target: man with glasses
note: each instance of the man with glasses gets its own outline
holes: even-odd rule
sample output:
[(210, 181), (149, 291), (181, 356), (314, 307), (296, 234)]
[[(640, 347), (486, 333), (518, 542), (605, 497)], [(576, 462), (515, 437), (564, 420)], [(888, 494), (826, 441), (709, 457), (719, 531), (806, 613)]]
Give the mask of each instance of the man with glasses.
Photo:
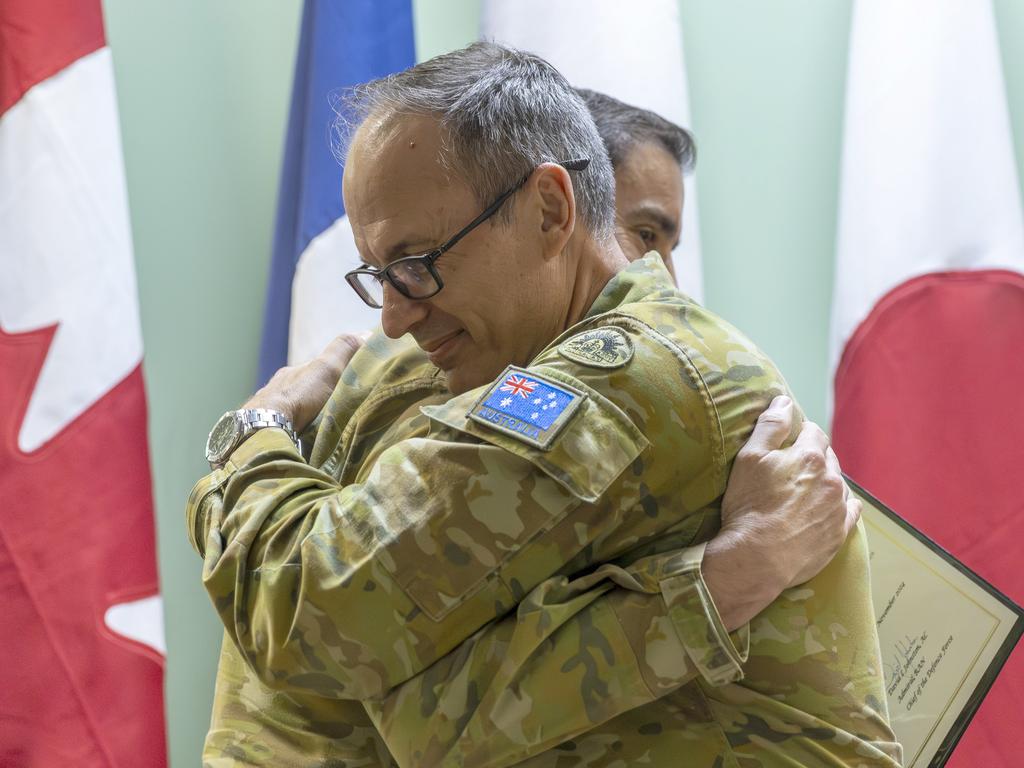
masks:
[[(612, 174), (592, 121), (559, 74), (536, 57), (481, 43), (368, 85), (359, 96), (368, 114), (351, 143), (345, 175), (346, 205), (365, 266), (348, 277), (363, 300), (381, 306), (384, 331), (394, 339), (410, 334), (432, 365), (398, 345), (370, 344), (353, 357), (324, 405), (352, 349), (332, 349), (312, 368), (285, 370), (213, 431), (208, 456), (218, 468), (195, 488), (189, 504), (189, 529), (204, 558), (204, 582), (248, 669), (285, 701), (308, 707), (291, 723), (295, 758), (303, 755), (305, 731), (318, 729), (363, 751), (357, 759), (413, 765), (604, 764), (685, 759), (695, 766), (734, 756), (815, 755), (820, 764), (894, 765), (866, 581), (866, 554), (859, 528), (830, 567), (800, 591), (774, 599), (818, 570), (800, 556), (714, 568), (713, 542), (728, 562), (731, 519), (723, 495), (728, 466), (765, 405), (786, 387), (770, 363), (734, 330), (675, 293), (656, 255), (629, 266), (613, 238)], [(322, 422), (308, 463), (293, 445), (294, 434), (323, 409)], [(245, 734), (224, 759), (253, 760)], [(770, 602), (753, 629), (746, 622)]]

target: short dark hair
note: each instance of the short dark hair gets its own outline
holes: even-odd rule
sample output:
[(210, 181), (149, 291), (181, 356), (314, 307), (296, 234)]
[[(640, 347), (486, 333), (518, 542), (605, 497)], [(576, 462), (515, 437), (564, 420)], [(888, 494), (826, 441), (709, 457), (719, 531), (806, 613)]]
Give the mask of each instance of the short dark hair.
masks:
[(583, 88), (577, 88), (592, 116), (610, 157), (613, 167), (618, 167), (632, 148), (641, 143), (651, 142), (661, 145), (678, 163), (685, 174), (691, 172), (696, 164), (696, 147), (693, 136), (687, 130), (651, 111), (627, 104), (606, 94)]
[[(488, 204), (506, 188), (529, 174), (540, 163), (589, 158), (587, 170), (573, 175), (572, 182), (580, 218), (599, 239), (614, 236), (614, 175), (601, 137), (583, 100), (555, 67), (534, 54), (490, 42), (479, 42), (436, 57), (398, 73), (356, 87), (347, 94), (347, 103), (358, 118), (354, 125), (340, 111), (334, 126), (336, 150), (343, 154), (354, 127), (372, 113), (385, 118), (408, 114), (435, 116), (444, 132), (442, 164), (469, 183), (482, 206)], [(511, 210), (507, 205), (497, 216), (507, 221)]]

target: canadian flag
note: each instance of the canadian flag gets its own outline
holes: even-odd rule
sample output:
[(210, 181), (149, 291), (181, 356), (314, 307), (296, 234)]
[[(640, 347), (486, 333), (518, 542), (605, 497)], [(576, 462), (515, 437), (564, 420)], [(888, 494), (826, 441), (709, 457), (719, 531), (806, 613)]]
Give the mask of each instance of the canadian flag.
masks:
[(131, 241), (111, 62), (98, 0), (4, 0), (0, 5), (0, 607), (0, 766), (159, 766), (166, 765), (163, 712), (163, 629), (157, 579), (140, 332)]
[[(1024, 528), (1024, 222), (991, 0), (856, 0), (852, 21), (831, 342), (834, 385), (833, 443), (847, 473), (1018, 603), (1024, 603), (1024, 571), (1019, 564)], [(948, 764), (962, 768), (1017, 768), (1024, 754), (1024, 656), (1019, 648), (1008, 662)]]

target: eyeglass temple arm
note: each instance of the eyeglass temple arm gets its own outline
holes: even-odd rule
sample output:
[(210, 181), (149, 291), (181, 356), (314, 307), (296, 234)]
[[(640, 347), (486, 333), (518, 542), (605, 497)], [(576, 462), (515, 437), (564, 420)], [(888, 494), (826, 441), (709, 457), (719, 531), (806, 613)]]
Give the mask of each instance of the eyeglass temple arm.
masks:
[(466, 235), (484, 221), (494, 214), (501, 206), (525, 181), (527, 176), (515, 186), (504, 193), (498, 198), (480, 214), (439, 248), (435, 252), (435, 259), (453, 247)]
[[(509, 189), (499, 197), (479, 215), (451, 238), (435, 252), (434, 260), (453, 247), (467, 234), (484, 221), (490, 217), (503, 205), (506, 200), (525, 184), (532, 174), (532, 171), (526, 175), (514, 186)], [(557, 163), (570, 171), (583, 171), (590, 163), (590, 158), (579, 158)]]

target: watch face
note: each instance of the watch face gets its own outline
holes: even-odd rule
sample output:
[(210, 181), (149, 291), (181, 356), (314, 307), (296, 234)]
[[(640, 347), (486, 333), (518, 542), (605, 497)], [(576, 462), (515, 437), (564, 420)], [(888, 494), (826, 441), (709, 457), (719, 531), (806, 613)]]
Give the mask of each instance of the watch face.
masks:
[(210, 433), (207, 445), (207, 459), (212, 462), (218, 462), (223, 459), (230, 450), (236, 440), (239, 430), (236, 416), (234, 412), (229, 412), (220, 418)]

